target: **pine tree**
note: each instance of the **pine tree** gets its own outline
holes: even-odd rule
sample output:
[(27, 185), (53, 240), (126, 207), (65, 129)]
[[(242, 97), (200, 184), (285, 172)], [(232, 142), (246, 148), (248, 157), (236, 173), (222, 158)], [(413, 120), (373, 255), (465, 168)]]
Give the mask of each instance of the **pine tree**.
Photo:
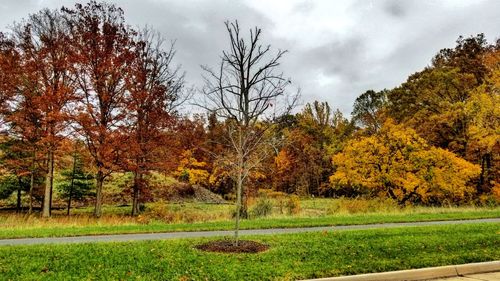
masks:
[(93, 179), (94, 179), (93, 175), (85, 170), (81, 155), (76, 152), (73, 155), (73, 164), (72, 168), (62, 171), (63, 180), (59, 187), (60, 193), (60, 197), (67, 201), (67, 215), (70, 215), (71, 204), (73, 200), (82, 200), (90, 196), (94, 196), (94, 192), (91, 190), (94, 188)]

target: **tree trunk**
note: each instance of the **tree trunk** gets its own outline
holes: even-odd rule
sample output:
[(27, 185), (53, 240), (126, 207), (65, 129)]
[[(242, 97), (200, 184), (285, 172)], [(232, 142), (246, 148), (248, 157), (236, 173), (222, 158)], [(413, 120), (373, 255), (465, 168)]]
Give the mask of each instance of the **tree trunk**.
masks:
[(399, 205), (401, 205), (401, 203), (397, 196), (395, 194), (392, 189), (392, 187), (386, 185), (385, 188), (386, 189), (388, 194), (390, 198), (398, 202)]
[(22, 183), (21, 178), (18, 178), (18, 183), (17, 196), (16, 213), (20, 213), (21, 211), (21, 197)]
[(235, 222), (235, 246), (238, 246), (239, 242), (239, 237), (240, 219), (240, 215), (242, 204), (242, 199), (243, 177), (243, 157), (239, 156), (238, 168), (237, 181), (236, 207)]
[(240, 214), (240, 218), (244, 219), (248, 219), (249, 215), (248, 214), (248, 197), (249, 197), (248, 193), (248, 189), (243, 188), (243, 185), (242, 188), (242, 194), (241, 205)]
[(34, 180), (34, 171), (32, 170), (30, 177), (29, 197), (29, 207), (28, 214), (32, 214), (33, 210), (33, 198)]
[(100, 167), (99, 169), (96, 176), (96, 199), (95, 203), (94, 216), (97, 217), (101, 217), (102, 213), (102, 191), (104, 178), (104, 174)]
[(76, 171), (76, 151), (73, 155), (73, 165), (71, 181), (70, 188), (68, 196), (67, 212), (67, 216), (70, 216), (71, 202), (72, 198), (72, 194), (74, 187), (74, 183)]
[(141, 172), (137, 171), (135, 172), (134, 173), (134, 177), (133, 194), (132, 211), (131, 215), (134, 216), (138, 215), (139, 211), (139, 198), (140, 180), (140, 173)]
[(49, 208), (49, 215), (51, 215), (53, 202), (53, 186), (54, 168), (54, 153), (52, 149), (50, 150), (49, 165), (49, 178), (50, 192), (49, 203), (50, 201)]
[(33, 191), (34, 187), (35, 171), (36, 153), (34, 149), (33, 151), (31, 167), (30, 179), (29, 194), (29, 207), (28, 214), (32, 214), (33, 210)]
[(50, 217), (51, 213), (52, 196), (53, 174), (53, 152), (50, 148), (48, 154), (48, 166), (45, 185), (44, 197), (44, 201), (42, 215), (44, 217)]
[(70, 216), (71, 203), (72, 195), (72, 189), (70, 189), (68, 201), (67, 206), (67, 216)]
[(493, 179), (492, 176), (493, 167), (492, 166), (492, 155), (491, 153), (487, 153), (484, 157), (484, 164), (482, 168), (482, 174), (484, 182), (483, 182), (481, 191), (484, 193), (487, 193), (491, 191), (492, 185), (491, 183)]
[(477, 190), (479, 194), (483, 194), (489, 192), (491, 189), (490, 179), (491, 175), (491, 153), (481, 154), (480, 162), (481, 170), (479, 180), (477, 184)]
[(137, 132), (136, 136), (137, 136), (136, 140), (139, 145), (139, 149), (140, 153), (136, 158), (137, 167), (134, 173), (134, 178), (132, 207), (132, 211), (131, 215), (136, 217), (139, 213), (139, 196), (143, 182), (142, 183), (143, 169), (145, 160), (144, 157), (146, 150), (144, 147), (143, 136), (144, 132), (143, 128), (144, 120), (144, 113), (140, 108), (138, 112)]

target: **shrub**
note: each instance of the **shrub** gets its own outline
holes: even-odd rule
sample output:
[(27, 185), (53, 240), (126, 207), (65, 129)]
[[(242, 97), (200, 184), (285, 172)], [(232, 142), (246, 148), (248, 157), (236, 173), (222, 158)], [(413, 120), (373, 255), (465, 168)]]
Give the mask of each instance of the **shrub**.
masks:
[(500, 203), (500, 183), (495, 183), (495, 184), (491, 191), (493, 197), (499, 205)]
[(290, 215), (299, 213), (301, 209), (300, 200), (298, 196), (296, 195), (291, 195), (288, 199), (285, 204), (286, 209), (288, 214)]
[(491, 194), (484, 194), (479, 196), (476, 201), (476, 205), (481, 207), (485, 207), (492, 208), (498, 206), (500, 203), (500, 198), (497, 193), (496, 195), (494, 192), (499, 192), (493, 189)]
[(264, 197), (259, 197), (259, 198), (256, 203), (251, 210), (250, 213), (252, 217), (264, 217), (269, 216), (272, 212), (273, 207), (273, 203), (266, 197), (268, 196), (262, 196)]
[(273, 191), (272, 189), (259, 189), (258, 192), (259, 197), (264, 196), (268, 197), (266, 198), (278, 199), (286, 197), (287, 195), (286, 193), (277, 191)]
[(172, 222), (176, 219), (174, 213), (170, 212), (168, 209), (168, 205), (163, 201), (159, 201), (149, 205), (147, 211), (144, 215), (146, 217), (152, 218), (163, 221), (168, 222)]
[(148, 216), (144, 215), (138, 215), (136, 218), (136, 222), (142, 224), (149, 224), (151, 220), (152, 219)]
[(358, 213), (383, 212), (391, 212), (399, 210), (400, 208), (397, 203), (393, 200), (389, 199), (381, 199), (377, 198), (373, 199), (357, 198), (346, 198), (342, 197), (333, 201), (333, 203), (328, 207), (327, 212), (328, 214), (343, 213), (355, 214)]

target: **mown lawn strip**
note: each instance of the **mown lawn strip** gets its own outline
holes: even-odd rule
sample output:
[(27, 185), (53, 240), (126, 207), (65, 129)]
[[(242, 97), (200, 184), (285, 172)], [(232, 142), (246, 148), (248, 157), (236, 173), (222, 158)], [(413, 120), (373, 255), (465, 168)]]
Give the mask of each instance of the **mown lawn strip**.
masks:
[(5, 280), (260, 280), (289, 280), (407, 269), (496, 260), (500, 259), (500, 224), (489, 223), (445, 226), (326, 232), (246, 237), (269, 245), (270, 250), (257, 254), (222, 254), (197, 251), (194, 246), (212, 239), (185, 239), (162, 241), (57, 245), (17, 246), (0, 247), (0, 279)]

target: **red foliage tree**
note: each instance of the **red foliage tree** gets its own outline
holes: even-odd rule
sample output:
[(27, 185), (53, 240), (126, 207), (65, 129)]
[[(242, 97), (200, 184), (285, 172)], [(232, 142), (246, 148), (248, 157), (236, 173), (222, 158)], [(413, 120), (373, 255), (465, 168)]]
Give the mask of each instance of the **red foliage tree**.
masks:
[(183, 86), (183, 76), (178, 75), (178, 68), (171, 68), (174, 52), (172, 47), (166, 51), (163, 47), (163, 40), (158, 33), (146, 28), (139, 34), (135, 44), (134, 58), (126, 78), (128, 93), (125, 100), (127, 112), (127, 125), (125, 129), (128, 140), (127, 158), (125, 163), (125, 169), (134, 173), (132, 215), (138, 215), (140, 194), (145, 188), (147, 182), (145, 176), (149, 170), (155, 168), (157, 162), (155, 158), (158, 153), (158, 146), (164, 143), (165, 139), (164, 129), (172, 125), (175, 114), (174, 109), (180, 99), (180, 93)]
[(40, 117), (38, 126), (42, 133), (39, 143), (46, 156), (44, 169), (46, 176), (42, 216), (46, 217), (50, 216), (52, 201), (53, 180), (55, 157), (55, 151), (66, 132), (67, 106), (74, 98), (73, 82), (70, 76), (70, 65), (68, 59), (68, 52), (66, 46), (68, 42), (68, 30), (61, 12), (45, 9), (32, 15), (25, 21), (15, 27), (14, 34), (23, 62), (24, 74), (29, 76), (32, 86), (31, 90), (33, 94), (29, 110), (38, 110)]
[(96, 180), (96, 198), (94, 215), (98, 217), (101, 215), (103, 181), (112, 171), (117, 169), (117, 162), (124, 147), (124, 143), (120, 141), (120, 128), (124, 126), (124, 122), (127, 115), (124, 106), (126, 95), (126, 77), (128, 70), (134, 59), (133, 40), (134, 31), (129, 28), (125, 23), (122, 10), (111, 4), (99, 3), (93, 1), (84, 5), (76, 4), (74, 9), (62, 8), (70, 28), (70, 43), (68, 47), (71, 53), (72, 72), (77, 83), (77, 92), (79, 99), (73, 115), (77, 130), (84, 138), (97, 169)]
[(40, 143), (43, 136), (42, 123), (43, 117), (43, 113), (40, 109), (40, 104), (43, 88), (39, 86), (39, 82), (37, 74), (33, 67), (23, 45), (25, 33), (18, 29), (19, 33), (9, 37), (2, 35), (1, 42), (0, 62), (1, 72), (0, 79), (2, 127), (9, 136), (6, 140), (7, 154), (10, 154), (6, 162), (9, 171), (13, 173), (19, 178), (29, 173), (31, 177), (29, 191), (30, 198), (29, 211), (32, 212), (33, 200), (34, 177), (40, 162)]

